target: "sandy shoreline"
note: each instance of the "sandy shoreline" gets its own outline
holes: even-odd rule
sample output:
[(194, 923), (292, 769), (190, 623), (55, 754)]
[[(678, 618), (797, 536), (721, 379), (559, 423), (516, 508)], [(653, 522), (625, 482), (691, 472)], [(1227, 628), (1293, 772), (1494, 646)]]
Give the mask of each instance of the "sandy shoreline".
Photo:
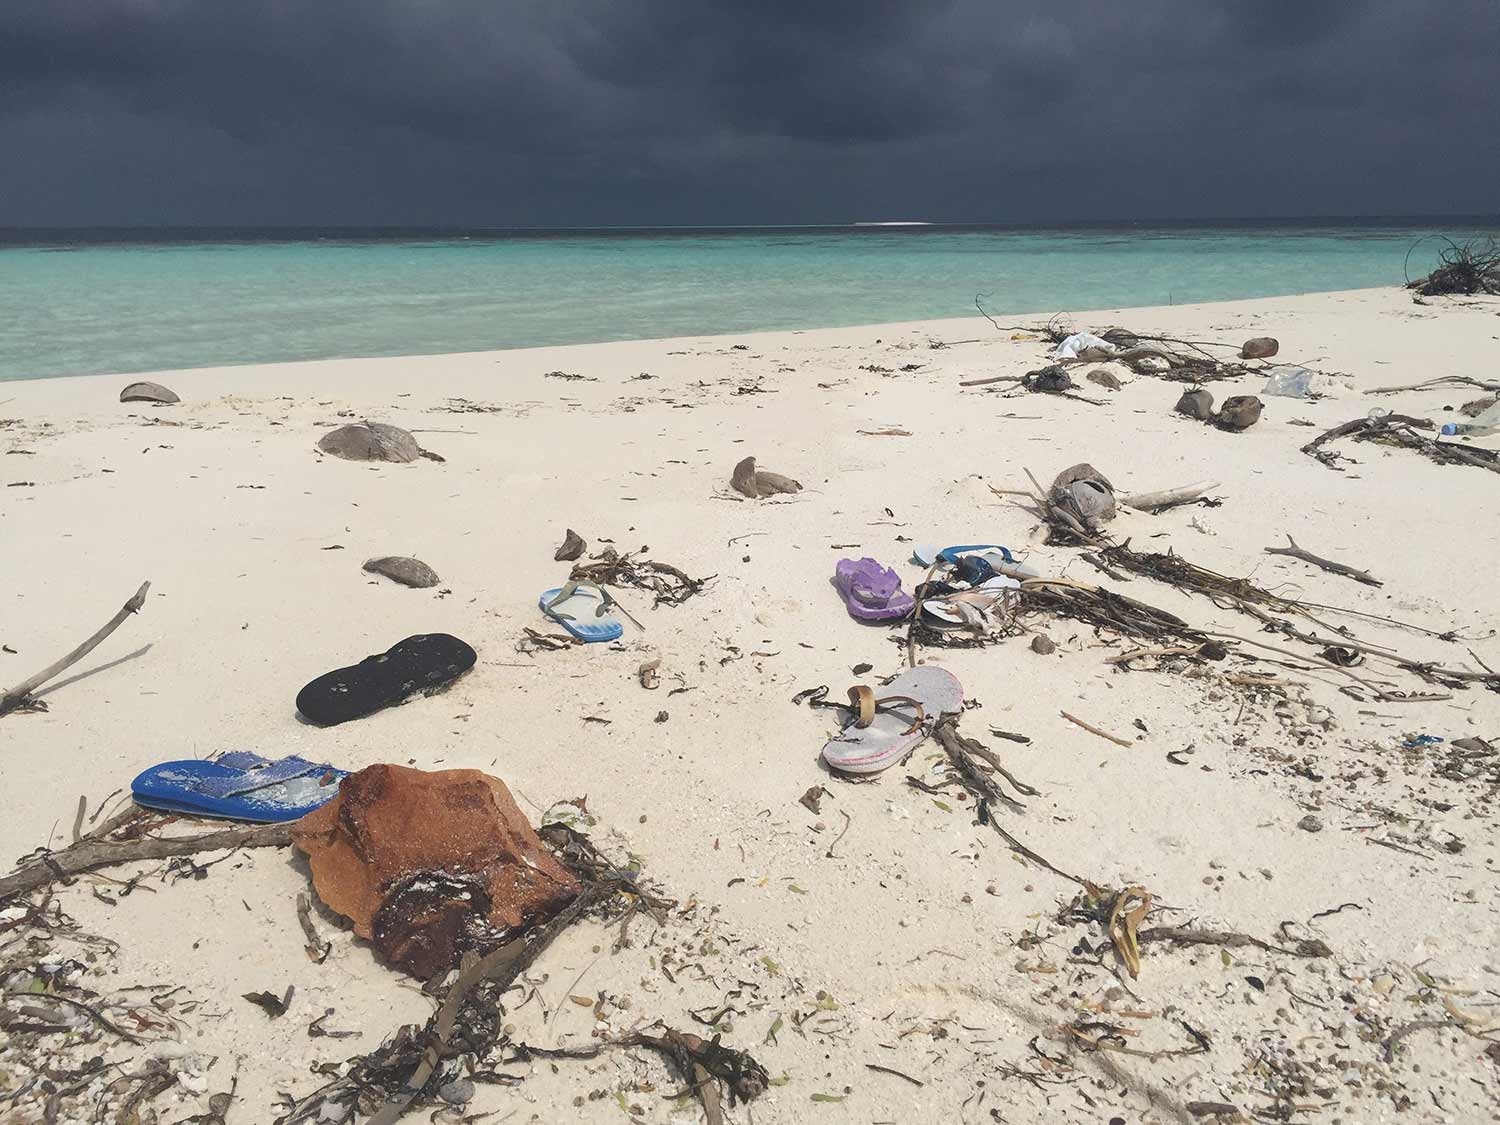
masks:
[[(1113, 668), (1092, 629), (1060, 620), (1044, 626), (1059, 652), (1038, 657), (1021, 637), (981, 650), (927, 650), (978, 704), (963, 723), (1041, 794), (1003, 815), (1006, 828), (1061, 867), (1108, 886), (1144, 885), (1174, 912), (1160, 918), (1282, 942), (1316, 937), (1336, 955), (1312, 960), (1258, 949), (1148, 946), (1139, 980), (1120, 979), (1077, 943), (1100, 929), (1056, 920), (1078, 888), (1014, 857), (969, 808), (904, 784), (928, 769), (930, 745), (870, 786), (831, 782), (817, 761), (831, 715), (790, 704), (798, 690), (897, 672), (903, 656), (891, 633), (852, 622), (828, 583), (837, 558), (870, 554), (916, 582), (910, 542), (1007, 543), (1045, 572), (1114, 588), (1206, 627), (1259, 637), (1248, 618), (1145, 578), (1114, 583), (1064, 547), (1045, 547), (1035, 516), (995, 494), (1088, 460), (1128, 493), (1216, 479), (1223, 506), (1120, 517), (1114, 535), (1302, 598), (1458, 632), (1457, 643), (1358, 620), (1355, 635), (1419, 661), (1500, 668), (1497, 475), (1373, 444), (1340, 446), (1359, 463), (1335, 473), (1297, 450), (1310, 436), (1380, 405), (1444, 422), (1472, 387), (1368, 398), (1361, 390), (1453, 374), (1495, 380), (1496, 302), (1417, 307), (1399, 290), (1071, 315), (1078, 328), (1115, 324), (1213, 342), (1276, 335), (1284, 359), (1346, 374), (1355, 388), (1316, 403), (1269, 397), (1259, 426), (1231, 435), (1173, 415), (1180, 385), (1138, 377), (1119, 392), (1084, 387), (1102, 406), (957, 382), (1042, 367), (1044, 347), (973, 318), (898, 325), (163, 373), (184, 402), (166, 410), (115, 401), (129, 375), (0, 384), (0, 644), (0, 687), (36, 670), (81, 640), (146, 578), (154, 584), (144, 611), (44, 696), (48, 712), (0, 717), (1, 850), (8, 859), (66, 840), (80, 793), (93, 808), (151, 762), (237, 749), (300, 754), (353, 769), (376, 762), (485, 769), (504, 779), (533, 818), (554, 800), (587, 795), (601, 847), (639, 857), (648, 876), (691, 911), (612, 955), (613, 934), (589, 925), (568, 934), (530, 974), (536, 996), (507, 1016), (532, 1044), (588, 1043), (595, 1014), (565, 995), (595, 997), (610, 1029), (736, 1007), (723, 1037), (787, 1080), (753, 1104), (755, 1122), (1020, 1121), (1189, 1121), (1186, 1102), (1320, 1106), (1299, 1121), (1485, 1121), (1500, 1113), (1500, 1067), (1444, 1004), (1500, 1021), (1494, 775), (1442, 776), (1442, 748), (1404, 748), (1408, 734), (1496, 739), (1500, 696), (1479, 686), (1431, 703), (1355, 700), (1337, 675), (1255, 662), (1288, 681), (1283, 699), (1234, 691), (1215, 676)], [(293, 908), (306, 866), (278, 850), (241, 853), (192, 880), (143, 879), (140, 892), (102, 902), (87, 878), (57, 894), (79, 926), (120, 942), (106, 978), (117, 985), (170, 981), (201, 1002), (164, 1047), (108, 1048), (109, 1058), (190, 1057), (202, 1083), (160, 1095), (164, 1122), (189, 1116), (239, 1076), (233, 1122), (273, 1121), (278, 1094), (316, 1089), (309, 1065), (371, 1050), (401, 1022), (426, 1019), (430, 1002), (324, 917), (333, 955), (311, 964)], [(647, 627), (618, 646), (518, 654), (538, 593), (567, 576), (551, 556), (567, 527), (714, 579), (701, 597), (654, 611), (637, 591), (620, 595)], [(681, 1087), (656, 1059), (618, 1051), (593, 1062), (511, 1064), (518, 1086), (482, 1086), (467, 1110), (536, 1121), (693, 1120), (661, 1097)], [(292, 701), (302, 683), (415, 632), (461, 635), (480, 661), (450, 692), (324, 731), (298, 723)], [(320, 457), (313, 444), (328, 427), (360, 418), (403, 425), (446, 461), (371, 467)], [(747, 453), (807, 486), (794, 499), (744, 503), (727, 489), (729, 467)], [(1174, 1057), (1090, 1051), (1064, 1028), (1082, 1015), (1126, 1028), (1117, 1043), (1148, 1054), (1194, 1047), (1184, 1023), (1212, 1041), (1208, 1053)], [(359, 571), (366, 557), (415, 554), (443, 577), (437, 590), (407, 590)], [(1290, 534), (1308, 549), (1370, 569), (1385, 585), (1374, 589), (1262, 551)], [(297, 1002), (276, 1022), (239, 997), (291, 985)], [(648, 655), (662, 658), (663, 690), (642, 691), (634, 670)], [(349, 1039), (308, 1038), (305, 1027), (328, 1007)], [(1058, 717), (1063, 709), (1134, 743), (1115, 747)], [(1386, 1063), (1385, 1037), (1425, 1019), (1446, 1025), (1411, 1035)], [(6, 1063), (0, 1030), (0, 1098), (30, 1077)], [(1216, 398), (1261, 390), (1254, 377), (1210, 386)], [(818, 783), (832, 792), (815, 816), (797, 798)], [(990, 727), (1027, 734), (1028, 746), (990, 738)], [(1400, 690), (1433, 688), (1396, 671)]]

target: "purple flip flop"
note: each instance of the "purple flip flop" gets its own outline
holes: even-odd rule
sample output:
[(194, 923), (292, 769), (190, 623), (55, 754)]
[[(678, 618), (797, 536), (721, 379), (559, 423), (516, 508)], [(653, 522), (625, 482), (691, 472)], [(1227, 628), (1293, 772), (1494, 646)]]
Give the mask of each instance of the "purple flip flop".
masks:
[(858, 620), (873, 622), (896, 620), (907, 616), (914, 604), (913, 598), (900, 589), (900, 579), (894, 570), (883, 567), (874, 559), (866, 557), (856, 560), (842, 559), (837, 563), (834, 584), (844, 599), (850, 615)]

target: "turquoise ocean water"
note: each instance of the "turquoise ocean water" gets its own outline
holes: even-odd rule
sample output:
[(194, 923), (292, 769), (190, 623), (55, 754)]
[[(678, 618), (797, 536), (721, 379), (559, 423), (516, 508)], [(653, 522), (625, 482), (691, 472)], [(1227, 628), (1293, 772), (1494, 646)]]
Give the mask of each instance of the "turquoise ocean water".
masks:
[[(1408, 248), (1420, 237), (1441, 233), (1458, 238), (1500, 227), (1484, 220), (1384, 221), (1085, 227), (1058, 229), (953, 226), (514, 233), (363, 231), (0, 232), (0, 380), (333, 357), (414, 354), (768, 329), (807, 328), (969, 315), (979, 293), (988, 309), (1018, 313), (1208, 301), (1400, 284)], [(1440, 244), (1429, 238), (1411, 256), (1413, 276), (1429, 268)]]

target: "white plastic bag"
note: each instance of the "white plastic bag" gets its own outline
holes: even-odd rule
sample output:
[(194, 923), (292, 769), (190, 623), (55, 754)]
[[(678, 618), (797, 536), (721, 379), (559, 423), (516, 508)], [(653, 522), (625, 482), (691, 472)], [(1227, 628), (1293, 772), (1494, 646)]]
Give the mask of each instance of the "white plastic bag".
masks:
[(1087, 332), (1080, 332), (1069, 336), (1057, 346), (1054, 352), (1054, 358), (1077, 358), (1082, 351), (1089, 348), (1097, 348), (1110, 353), (1117, 351), (1116, 346), (1108, 341)]

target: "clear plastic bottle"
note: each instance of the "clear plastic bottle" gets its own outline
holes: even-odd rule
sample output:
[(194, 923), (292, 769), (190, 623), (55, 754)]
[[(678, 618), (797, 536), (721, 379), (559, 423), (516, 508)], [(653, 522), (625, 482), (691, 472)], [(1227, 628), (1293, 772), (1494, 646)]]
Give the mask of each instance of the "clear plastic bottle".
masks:
[(1449, 436), (1467, 436), (1478, 437), (1489, 436), (1500, 433), (1500, 400), (1497, 401), (1470, 422), (1444, 424), (1441, 428), (1441, 434)]

